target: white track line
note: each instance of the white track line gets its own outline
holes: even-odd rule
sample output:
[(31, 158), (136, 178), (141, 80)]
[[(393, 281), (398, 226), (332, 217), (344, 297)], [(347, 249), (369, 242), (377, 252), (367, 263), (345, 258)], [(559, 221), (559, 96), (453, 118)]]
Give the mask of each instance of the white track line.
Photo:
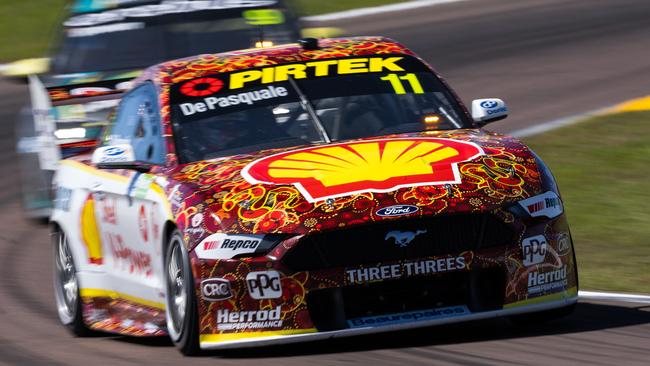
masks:
[(650, 295), (627, 294), (617, 293), (604, 292), (584, 291), (579, 291), (578, 295), (580, 299), (591, 300), (602, 300), (617, 301), (639, 303), (646, 303), (650, 304)]
[(406, 10), (436, 5), (464, 1), (468, 0), (415, 0), (406, 2), (399, 3), (380, 6), (355, 9), (344, 11), (313, 16), (303, 17), (302, 20), (311, 21), (327, 21), (358, 17), (383, 13)]
[(533, 126), (507, 133), (513, 137), (520, 138), (527, 137), (543, 133), (580, 122), (588, 118), (602, 115), (613, 109), (616, 106), (609, 106), (611, 107), (602, 108), (579, 114), (533, 125)]

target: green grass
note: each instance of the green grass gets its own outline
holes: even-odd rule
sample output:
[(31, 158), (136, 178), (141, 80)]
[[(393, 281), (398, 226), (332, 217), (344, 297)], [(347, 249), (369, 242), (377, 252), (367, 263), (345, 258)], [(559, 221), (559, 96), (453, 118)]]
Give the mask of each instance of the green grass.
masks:
[(6, 62), (29, 57), (41, 57), (47, 53), (49, 44), (56, 33), (64, 15), (64, 7), (68, 0), (21, 0), (17, 1), (1, 0), (0, 5), (0, 48), (0, 62)]
[[(65, 12), (64, 7), (71, 0), (0, 0), (0, 12), (2, 16), (0, 20), (0, 63), (8, 62), (29, 57), (44, 57), (47, 53), (49, 44), (57, 34)], [(368, 7), (406, 1), (408, 0), (328, 0), (324, 1), (310, 0), (288, 0), (287, 3), (293, 6), (297, 14), (301, 16), (312, 15), (363, 7)]]
[(593, 290), (611, 290), (650, 293), (650, 112), (630, 112), (597, 117), (578, 124), (526, 139), (525, 140), (545, 161), (554, 173), (562, 193), (576, 248), (581, 288)]
[(292, 5), (298, 15), (304, 16), (335, 12), (357, 8), (378, 6), (393, 3), (404, 2), (410, 0), (327, 0), (323, 1), (315, 0), (288, 0), (287, 3)]

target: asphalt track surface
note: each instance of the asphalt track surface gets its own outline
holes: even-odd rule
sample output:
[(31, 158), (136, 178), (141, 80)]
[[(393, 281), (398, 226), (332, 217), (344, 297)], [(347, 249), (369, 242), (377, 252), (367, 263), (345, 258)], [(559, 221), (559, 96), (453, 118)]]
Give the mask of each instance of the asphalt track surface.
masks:
[[(26, 88), (0, 82), (0, 162), (3, 166), (0, 184), (0, 365), (118, 365), (149, 364), (246, 365), (251, 364), (316, 365), (363, 364), (383, 365), (446, 364), (478, 365), (533, 364), (647, 365), (650, 359), (650, 306), (637, 304), (610, 302), (580, 302), (573, 316), (539, 327), (523, 330), (498, 319), (394, 333), (287, 346), (212, 353), (200, 358), (183, 359), (167, 339), (140, 339), (112, 336), (75, 339), (59, 324), (55, 312), (51, 281), (51, 250), (46, 226), (23, 219), (18, 196), (20, 183), (16, 170), (13, 127), (15, 115), (26, 98)], [(510, 103), (512, 117), (494, 125), (493, 130), (508, 131), (606, 106), (650, 92), (650, 1), (608, 0), (557, 1), (553, 0), (527, 1), (475, 0), (402, 12), (350, 19), (335, 23), (356, 34), (384, 34), (404, 42), (433, 64), (457, 90), (465, 101), (480, 97), (501, 97)]]

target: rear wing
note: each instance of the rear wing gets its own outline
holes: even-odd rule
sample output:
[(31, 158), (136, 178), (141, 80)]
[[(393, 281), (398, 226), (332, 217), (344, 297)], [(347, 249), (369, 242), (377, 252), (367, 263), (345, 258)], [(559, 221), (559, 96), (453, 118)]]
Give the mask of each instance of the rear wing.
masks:
[(94, 148), (98, 139), (97, 133), (88, 134), (84, 124), (97, 126), (103, 116), (106, 124), (108, 115), (117, 105), (124, 91), (130, 87), (131, 78), (100, 81), (46, 87), (36, 75), (29, 75), (28, 79), (35, 135), (34, 148), (38, 154), (39, 165), (42, 170), (55, 170), (60, 159)]

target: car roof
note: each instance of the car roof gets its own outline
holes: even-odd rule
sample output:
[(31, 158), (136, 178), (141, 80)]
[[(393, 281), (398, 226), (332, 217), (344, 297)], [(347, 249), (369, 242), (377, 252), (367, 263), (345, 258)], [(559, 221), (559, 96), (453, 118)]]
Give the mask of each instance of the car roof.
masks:
[(139, 78), (134, 81), (134, 86), (146, 80), (150, 80), (158, 84), (172, 84), (206, 75), (222, 73), (251, 68), (312, 60), (383, 54), (401, 54), (416, 55), (401, 44), (391, 39), (384, 37), (353, 37), (348, 38), (318, 39), (318, 49), (307, 49), (297, 43), (276, 46), (272, 47), (241, 50), (215, 54), (205, 54), (169, 61), (149, 67)]

